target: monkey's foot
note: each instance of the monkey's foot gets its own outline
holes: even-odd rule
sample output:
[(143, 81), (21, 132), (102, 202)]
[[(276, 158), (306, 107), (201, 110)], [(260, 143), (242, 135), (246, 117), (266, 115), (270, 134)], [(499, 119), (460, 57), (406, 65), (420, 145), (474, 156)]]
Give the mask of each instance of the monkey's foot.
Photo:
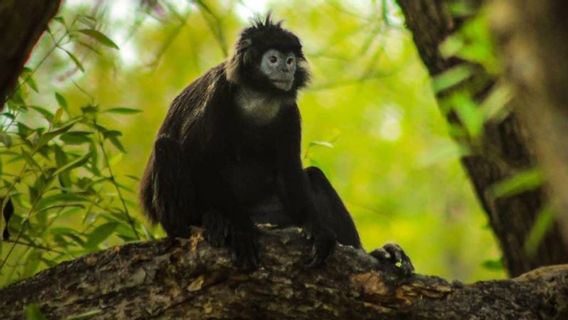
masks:
[(322, 266), (327, 258), (332, 254), (336, 246), (336, 238), (333, 232), (330, 230), (322, 228), (317, 229), (312, 231), (311, 236), (313, 243), (312, 252), (311, 256), (305, 263), (308, 268), (316, 268)]
[(222, 247), (227, 245), (228, 240), (229, 228), (230, 224), (228, 220), (223, 216), (219, 213), (215, 211), (211, 211), (203, 214), (202, 221), (203, 219), (204, 235), (205, 239), (214, 247)]
[(258, 243), (257, 245), (258, 231), (254, 225), (246, 223), (237, 223), (217, 211), (209, 211), (202, 216), (204, 231), (204, 237), (213, 247), (222, 247), (229, 246), (233, 254), (235, 260), (238, 267), (247, 270), (253, 270), (258, 268), (259, 264)]
[(242, 269), (247, 270), (254, 270), (259, 267), (260, 263), (258, 244), (258, 231), (255, 226), (231, 225), (229, 231), (229, 245), (233, 251), (237, 266)]
[(399, 245), (390, 243), (385, 245), (381, 248), (373, 250), (370, 255), (374, 257), (378, 260), (383, 263), (387, 263), (395, 267), (403, 276), (407, 277), (413, 274), (414, 268), (410, 259)]

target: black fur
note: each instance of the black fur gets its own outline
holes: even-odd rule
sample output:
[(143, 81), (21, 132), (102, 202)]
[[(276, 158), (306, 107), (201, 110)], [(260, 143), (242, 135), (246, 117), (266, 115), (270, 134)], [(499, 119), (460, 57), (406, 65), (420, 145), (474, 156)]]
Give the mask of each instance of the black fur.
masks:
[[(255, 223), (268, 223), (280, 225), (295, 225), (305, 227), (313, 237), (315, 253), (309, 264), (320, 265), (332, 251), (336, 241), (359, 248), (361, 244), (352, 219), (334, 189), (320, 170), (315, 168), (303, 169), (300, 156), (301, 140), (300, 114), (296, 102), (297, 91), (306, 85), (309, 75), (299, 38), (268, 17), (243, 31), (237, 43), (233, 56), (226, 62), (211, 69), (187, 87), (173, 102), (161, 128), (141, 183), (141, 201), (145, 212), (152, 222), (161, 224), (170, 237), (187, 237), (190, 225), (204, 226), (207, 240), (216, 245), (229, 245), (236, 255), (237, 261), (247, 267), (258, 266), (257, 234)], [(245, 120), (235, 102), (235, 95), (241, 87), (252, 88), (286, 102), (271, 123), (260, 126)], [(274, 87), (258, 69), (262, 53), (273, 48), (285, 52), (294, 52), (298, 61), (293, 88), (287, 92)]]

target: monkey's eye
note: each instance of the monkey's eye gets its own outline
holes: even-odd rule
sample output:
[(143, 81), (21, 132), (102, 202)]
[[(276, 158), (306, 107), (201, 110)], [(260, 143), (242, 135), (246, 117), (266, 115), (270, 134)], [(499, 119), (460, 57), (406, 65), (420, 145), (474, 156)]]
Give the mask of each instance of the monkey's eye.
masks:
[(286, 62), (289, 66), (290, 65), (294, 62), (294, 58), (293, 57), (289, 57)]
[(269, 59), (270, 63), (276, 63), (278, 59), (277, 58), (276, 56), (271, 56)]

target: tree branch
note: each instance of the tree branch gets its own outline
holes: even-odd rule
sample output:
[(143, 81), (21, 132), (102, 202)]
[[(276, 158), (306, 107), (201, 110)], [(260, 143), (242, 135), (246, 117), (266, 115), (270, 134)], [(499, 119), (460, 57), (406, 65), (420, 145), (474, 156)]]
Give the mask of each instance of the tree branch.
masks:
[(2, 0), (0, 7), (0, 110), (2, 110), (6, 99), (14, 87), (28, 57), (35, 44), (41, 35), (47, 28), (48, 23), (58, 11), (61, 2), (57, 0), (28, 0), (24, 1), (16, 0)]
[(470, 285), (451, 283), (437, 277), (418, 275), (403, 279), (394, 265), (383, 264), (361, 251), (348, 247), (339, 247), (329, 259), (325, 267), (317, 270), (305, 269), (302, 263), (311, 245), (296, 228), (280, 230), (264, 230), (260, 239), (262, 267), (254, 272), (241, 271), (234, 267), (227, 249), (211, 248), (204, 239), (200, 230), (194, 230), (190, 239), (167, 240), (129, 244), (86, 256), (57, 266), (0, 291), (0, 312), (4, 319), (20, 319), (25, 305), (35, 303), (47, 317), (57, 319), (87, 314), (97, 319), (144, 319), (155, 318), (216, 319), (362, 319), (461, 319), (465, 318), (494, 319), (545, 319), (567, 314), (568, 296), (568, 266), (544, 269), (513, 280), (480, 282)]

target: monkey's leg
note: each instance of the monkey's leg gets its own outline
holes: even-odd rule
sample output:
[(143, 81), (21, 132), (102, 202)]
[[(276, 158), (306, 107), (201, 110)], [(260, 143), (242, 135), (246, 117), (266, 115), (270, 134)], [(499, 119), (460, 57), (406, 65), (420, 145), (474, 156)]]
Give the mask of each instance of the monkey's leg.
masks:
[(157, 140), (155, 144), (154, 157), (154, 164), (153, 186), (154, 192), (152, 203), (159, 221), (169, 237), (185, 237), (189, 236), (190, 230), (190, 224), (192, 224), (191, 214), (195, 214), (191, 206), (193, 198), (193, 190), (187, 169), (183, 162), (181, 148), (178, 142), (166, 135), (161, 135)]
[(326, 224), (336, 235), (338, 242), (344, 245), (349, 245), (357, 248), (361, 248), (361, 244), (359, 236), (352, 218), (339, 196), (321, 170), (315, 167), (309, 167), (304, 170), (308, 176), (313, 194), (313, 198), (320, 218), (320, 222)]
[[(342, 244), (346, 245), (350, 245), (356, 248), (362, 248), (359, 236), (352, 219), (345, 206), (336, 192), (321, 170), (315, 167), (310, 167), (305, 169), (310, 181), (311, 187), (313, 191), (315, 203), (321, 216), (320, 221), (326, 223), (336, 233), (337, 241)], [(370, 254), (377, 259), (395, 267), (406, 276), (412, 274), (414, 268), (410, 260), (401, 247), (395, 244), (387, 244), (381, 248), (373, 250)]]
[(314, 198), (314, 193), (310, 185), (310, 178), (304, 169), (301, 168), (301, 161), (297, 163), (292, 163), (291, 167), (286, 167), (280, 172), (278, 180), (278, 194), (282, 202), (285, 211), (294, 224), (303, 228), (313, 241), (312, 252), (310, 256), (305, 263), (309, 268), (318, 267), (324, 263), (328, 256), (332, 254), (336, 245), (336, 234), (329, 223), (329, 219), (321, 214), (317, 202)]
[(219, 172), (209, 172), (206, 178), (202, 180), (200, 191), (204, 202), (204, 210), (200, 210), (202, 216), (201, 221), (204, 228), (204, 235), (208, 242), (214, 246), (220, 246), (227, 245), (231, 248), (238, 266), (244, 269), (257, 269), (259, 264), (258, 235), (258, 230), (248, 215), (239, 205), (230, 187), (227, 182)]
[(240, 222), (235, 220), (218, 210), (209, 210), (203, 212), (202, 221), (205, 239), (213, 246), (220, 247), (227, 245), (230, 247), (238, 266), (244, 269), (256, 269), (259, 264), (259, 257), (257, 240), (258, 236), (258, 231), (255, 225), (244, 217)]

